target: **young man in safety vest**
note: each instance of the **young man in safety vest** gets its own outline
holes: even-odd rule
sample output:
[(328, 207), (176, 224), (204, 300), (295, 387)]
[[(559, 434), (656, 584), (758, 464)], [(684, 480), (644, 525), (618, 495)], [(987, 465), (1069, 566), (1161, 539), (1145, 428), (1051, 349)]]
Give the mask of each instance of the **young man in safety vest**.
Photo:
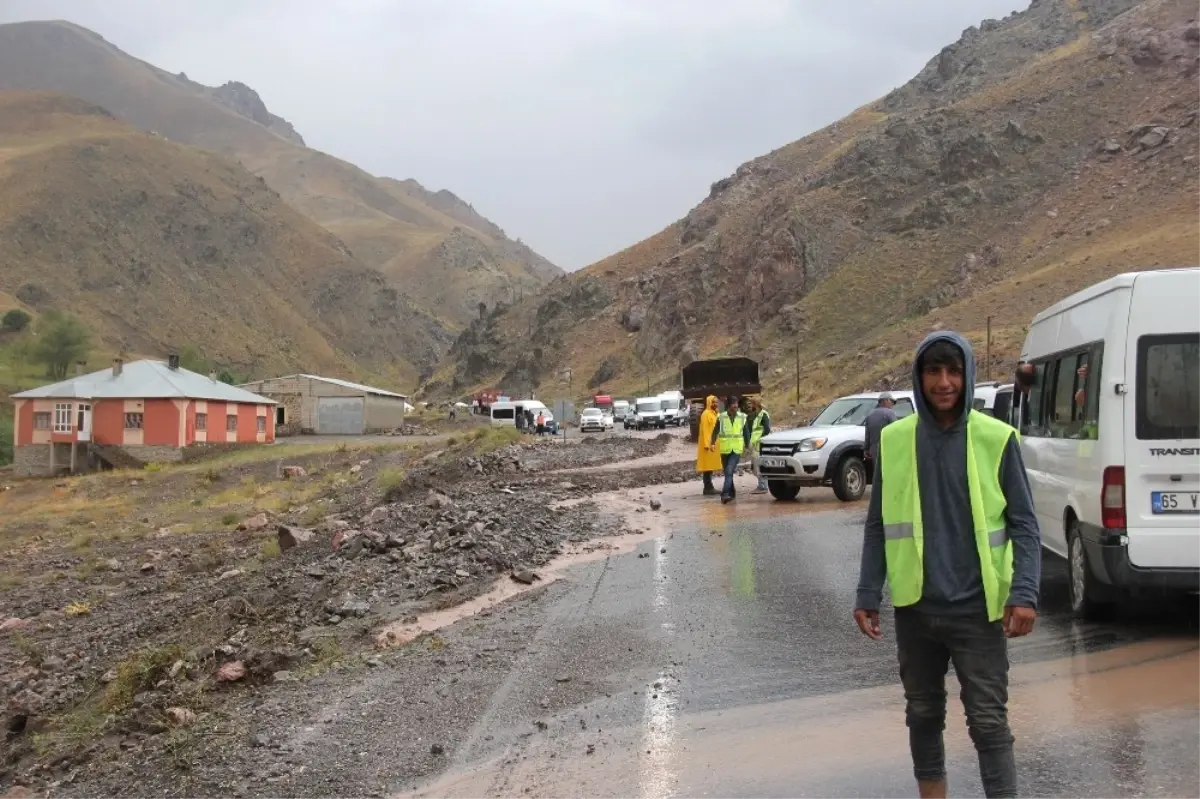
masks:
[(761, 473), (759, 451), (759, 443), (763, 437), (771, 433), (770, 417), (762, 403), (761, 398), (751, 398), (750, 403), (750, 413), (747, 418), (745, 433), (746, 441), (746, 448), (750, 454), (753, 472), (757, 480), (756, 488), (751, 492), (755, 494), (765, 494), (768, 490), (767, 480)]
[(1025, 636), (1034, 628), (1040, 581), (1040, 536), (1015, 429), (972, 408), (975, 362), (970, 344), (956, 333), (942, 332), (929, 336), (918, 348), (913, 370), (916, 413), (883, 428), (865, 530), (855, 618), (862, 633), (875, 640), (882, 638), (879, 613), (885, 576), (894, 606), (900, 674), (904, 689), (910, 746), (920, 797), (945, 797), (947, 789), (943, 739), (946, 711), (945, 675), (951, 662), (955, 668), (986, 797), (1016, 796), (1017, 782), (1012, 736), (1007, 719), (1008, 679), (1007, 637)]
[(720, 414), (718, 422), (713, 431), (712, 443), (718, 445), (722, 463), (724, 478), (721, 500), (724, 505), (736, 498), (736, 488), (734, 484), (734, 477), (745, 443), (746, 416), (741, 411), (736, 397), (731, 396), (726, 398), (726, 412)]

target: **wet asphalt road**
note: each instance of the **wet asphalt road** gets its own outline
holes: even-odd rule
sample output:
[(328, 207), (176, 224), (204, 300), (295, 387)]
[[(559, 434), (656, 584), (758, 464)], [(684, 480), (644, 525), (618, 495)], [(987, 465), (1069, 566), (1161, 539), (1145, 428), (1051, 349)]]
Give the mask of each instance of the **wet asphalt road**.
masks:
[[(654, 525), (653, 536), (633, 552), (576, 567), (517, 612), (534, 628), (480, 717), (449, 757), (443, 776), (419, 786), (394, 786), (420, 795), (773, 796), (914, 796), (892, 636), (877, 644), (858, 635), (851, 618), (865, 503), (842, 505), (826, 492), (809, 491), (804, 502), (789, 505), (750, 495), (745, 481), (738, 504), (728, 506), (695, 497), (698, 483), (641, 492), (664, 500), (664, 511), (636, 516)], [(1022, 791), (1028, 795), (1113, 796), (1195, 796), (1200, 778), (1200, 670), (1195, 610), (1153, 605), (1138, 615), (1107, 625), (1076, 624), (1065, 613), (1066, 589), (1062, 564), (1047, 561), (1042, 617), (1034, 634), (1012, 644), (1012, 722), (1017, 739)], [(983, 795), (951, 674), (946, 744), (952, 795)]]

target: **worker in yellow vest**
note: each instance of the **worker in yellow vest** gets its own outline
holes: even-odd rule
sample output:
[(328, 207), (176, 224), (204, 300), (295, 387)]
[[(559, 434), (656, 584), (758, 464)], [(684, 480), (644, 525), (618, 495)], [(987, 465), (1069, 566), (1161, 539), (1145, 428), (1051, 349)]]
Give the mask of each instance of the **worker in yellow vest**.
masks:
[(765, 494), (768, 490), (768, 482), (761, 472), (759, 446), (762, 438), (771, 433), (771, 427), (769, 414), (763, 405), (761, 398), (756, 397), (750, 399), (750, 412), (747, 418), (747, 423), (745, 432), (748, 450), (751, 458), (752, 470), (757, 480), (756, 488), (751, 492), (755, 494)]
[(711, 443), (717, 445), (721, 458), (724, 475), (724, 482), (721, 497), (723, 505), (736, 498), (736, 488), (734, 482), (734, 476), (742, 453), (745, 447), (746, 415), (740, 411), (737, 397), (731, 396), (726, 398), (726, 411), (720, 414), (717, 424), (713, 431)]
[(917, 412), (882, 429), (864, 537), (860, 577), (854, 616), (861, 631), (871, 639), (882, 639), (879, 614), (885, 577), (895, 609), (896, 638), (914, 772), (921, 797), (947, 796), (943, 734), (946, 712), (945, 675), (952, 662), (961, 688), (969, 733), (976, 749), (985, 794), (989, 797), (1017, 796), (1015, 754), (1007, 714), (1008, 686), (1007, 638), (1027, 635), (1034, 627), (1039, 596), (1041, 554), (1039, 532), (1016, 431), (1007, 424), (972, 409), (975, 363), (970, 343), (954, 332), (938, 332), (927, 338), (918, 349), (912, 371)]

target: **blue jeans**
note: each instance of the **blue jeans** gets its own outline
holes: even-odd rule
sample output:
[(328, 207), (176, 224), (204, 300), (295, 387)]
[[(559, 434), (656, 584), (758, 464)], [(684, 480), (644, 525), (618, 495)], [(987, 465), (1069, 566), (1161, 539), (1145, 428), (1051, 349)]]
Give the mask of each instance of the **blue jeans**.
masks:
[(725, 453), (721, 455), (723, 467), (724, 481), (722, 492), (722, 496), (733, 497), (737, 494), (734, 484), (734, 476), (740, 460), (740, 452), (734, 452), (732, 453)]
[(977, 751), (982, 782), (986, 797), (1017, 797), (1017, 778), (1012, 734), (1007, 720), (1008, 668), (1007, 642), (1000, 622), (990, 622), (985, 618), (930, 615), (911, 608), (899, 608), (895, 615), (900, 674), (907, 702), (906, 717), (916, 780), (944, 780), (946, 776), (943, 735), (947, 696), (944, 683), (949, 663), (953, 663), (960, 686), (969, 734)]

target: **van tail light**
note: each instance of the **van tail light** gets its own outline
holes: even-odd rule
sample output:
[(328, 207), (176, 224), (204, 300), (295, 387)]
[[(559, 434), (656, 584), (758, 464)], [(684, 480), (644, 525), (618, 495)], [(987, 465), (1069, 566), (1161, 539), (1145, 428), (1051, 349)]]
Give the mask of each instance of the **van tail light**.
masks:
[(1110, 466), (1104, 470), (1102, 480), (1101, 506), (1103, 527), (1110, 529), (1120, 529), (1126, 527), (1125, 489), (1125, 471), (1123, 466)]

